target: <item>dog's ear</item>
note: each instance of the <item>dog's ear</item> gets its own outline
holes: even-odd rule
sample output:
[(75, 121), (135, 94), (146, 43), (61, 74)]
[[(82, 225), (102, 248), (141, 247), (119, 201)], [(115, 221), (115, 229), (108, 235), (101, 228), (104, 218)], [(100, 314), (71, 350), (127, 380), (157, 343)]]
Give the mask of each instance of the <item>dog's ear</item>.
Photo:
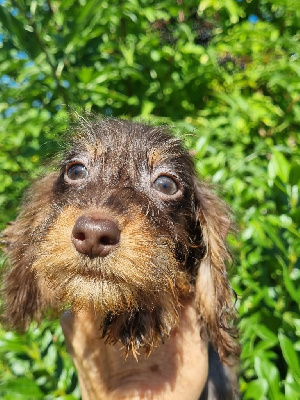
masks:
[(4, 268), (2, 279), (1, 296), (2, 300), (1, 315), (1, 321), (6, 328), (11, 328), (23, 331), (27, 328), (32, 319), (40, 320), (42, 311), (50, 301), (50, 294), (31, 268), (34, 257), (35, 238), (32, 234), (35, 229), (41, 224), (47, 215), (47, 210), (51, 201), (54, 180), (57, 178), (56, 174), (51, 174), (37, 181), (31, 188), (25, 197), (21, 211), (17, 219), (6, 228), (2, 233), (4, 246), (3, 250), (7, 257)]
[(229, 211), (226, 205), (213, 193), (209, 187), (196, 180), (195, 185), (197, 226), (200, 231), (198, 233), (202, 241), (202, 245), (205, 249), (204, 254), (199, 266), (196, 282), (196, 302), (199, 313), (209, 339), (218, 353), (223, 362), (229, 362), (229, 358), (234, 354), (239, 354), (239, 347), (235, 341), (236, 331), (231, 325), (235, 318), (235, 309), (234, 305), (235, 295), (228, 281), (226, 266), (226, 261), (231, 259), (226, 243), (226, 236), (231, 227), (231, 220)]

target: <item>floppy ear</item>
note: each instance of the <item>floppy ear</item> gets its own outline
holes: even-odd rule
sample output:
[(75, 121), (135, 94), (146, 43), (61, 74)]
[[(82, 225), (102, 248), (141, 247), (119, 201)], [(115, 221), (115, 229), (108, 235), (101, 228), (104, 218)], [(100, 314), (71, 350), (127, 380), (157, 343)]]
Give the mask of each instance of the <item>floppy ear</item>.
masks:
[(23, 206), (19, 215), (15, 222), (11, 223), (2, 233), (4, 248), (4, 252), (7, 256), (7, 260), (4, 269), (2, 280), (1, 295), (3, 302), (1, 309), (1, 322), (9, 328), (14, 328), (23, 332), (27, 328), (32, 319), (40, 320), (43, 308), (51, 301), (50, 294), (31, 268), (34, 257), (35, 236), (31, 234), (43, 221), (47, 216), (52, 196), (53, 183), (56, 178), (56, 174), (50, 174), (37, 182), (33, 185), (25, 198)]
[(235, 294), (228, 281), (226, 266), (226, 261), (231, 258), (226, 245), (226, 237), (231, 225), (231, 220), (229, 211), (225, 204), (204, 184), (197, 181), (195, 184), (196, 206), (196, 216), (203, 244), (205, 248), (205, 254), (201, 261), (198, 271), (196, 282), (196, 302), (199, 314), (206, 328), (209, 339), (224, 363), (229, 362), (229, 358), (239, 354), (239, 347), (235, 341), (236, 331), (232, 326), (235, 316), (234, 300)]

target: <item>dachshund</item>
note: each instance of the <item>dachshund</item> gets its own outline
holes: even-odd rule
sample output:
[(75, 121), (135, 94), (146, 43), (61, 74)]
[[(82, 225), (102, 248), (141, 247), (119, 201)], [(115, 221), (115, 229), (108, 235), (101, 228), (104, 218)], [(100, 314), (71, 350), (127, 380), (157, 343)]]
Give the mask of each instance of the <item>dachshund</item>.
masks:
[[(167, 127), (150, 125), (112, 118), (82, 118), (68, 136), (62, 160), (56, 171), (38, 179), (26, 194), (19, 216), (3, 232), (7, 260), (3, 278), (2, 293), (3, 302), (1, 321), (6, 328), (25, 331), (32, 320), (40, 321), (49, 312), (56, 315), (67, 309), (63, 324), (66, 336), (76, 334), (65, 321), (70, 321), (76, 329), (76, 318), (85, 315), (81, 320), (79, 330), (94, 324), (95, 346), (113, 348), (119, 343), (124, 352), (115, 352), (113, 357), (121, 357), (126, 365), (126, 358), (151, 360), (159, 350), (165, 347), (180, 330), (183, 337), (188, 328), (181, 325), (189, 304), (193, 304), (198, 338), (206, 343), (207, 367), (204, 384), (196, 398), (203, 400), (229, 400), (238, 398), (236, 366), (240, 350), (236, 340), (235, 313), (235, 295), (228, 281), (226, 262), (231, 259), (225, 238), (233, 225), (228, 207), (219, 199), (208, 185), (198, 179), (192, 159), (180, 140), (170, 133)], [(90, 387), (83, 389), (84, 384), (79, 376), (84, 399), (110, 398), (95, 390), (92, 396)], [(93, 368), (86, 362), (83, 367), (85, 375)], [(83, 345), (88, 348), (93, 339), (86, 339)], [(75, 359), (76, 348), (71, 351)]]

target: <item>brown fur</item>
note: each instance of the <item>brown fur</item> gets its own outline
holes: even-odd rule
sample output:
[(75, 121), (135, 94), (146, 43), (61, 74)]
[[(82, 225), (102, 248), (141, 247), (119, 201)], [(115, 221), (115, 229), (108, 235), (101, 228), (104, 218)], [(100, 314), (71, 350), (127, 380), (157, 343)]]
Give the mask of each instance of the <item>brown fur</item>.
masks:
[[(148, 353), (176, 326), (182, 300), (195, 296), (198, 310), (202, 323), (202, 334), (207, 336), (225, 364), (235, 358), (239, 352), (232, 323), (235, 317), (233, 292), (228, 282), (225, 263), (230, 257), (226, 244), (226, 236), (231, 224), (229, 213), (226, 207), (207, 186), (196, 178), (192, 161), (180, 141), (167, 133), (165, 129), (113, 119), (105, 119), (98, 121), (84, 121), (72, 136), (59, 172), (53, 173), (36, 182), (27, 195), (18, 218), (4, 232), (7, 242), (5, 249), (8, 261), (4, 276), (3, 293), (4, 302), (2, 319), (7, 326), (22, 330), (26, 329), (32, 319), (40, 320), (45, 310), (54, 309), (60, 311), (68, 307), (75, 311), (81, 309), (92, 309), (102, 317), (102, 333), (108, 342), (122, 341), (127, 349), (136, 354), (141, 346)], [(120, 244), (107, 256), (91, 258), (76, 251), (70, 239), (74, 225), (82, 215), (110, 218), (116, 222), (121, 232)], [(157, 192), (153, 187), (154, 180), (161, 175), (175, 177), (179, 188), (178, 193), (172, 198)], [(66, 177), (66, 168), (75, 161), (87, 166), (89, 176), (83, 181), (69, 181)]]

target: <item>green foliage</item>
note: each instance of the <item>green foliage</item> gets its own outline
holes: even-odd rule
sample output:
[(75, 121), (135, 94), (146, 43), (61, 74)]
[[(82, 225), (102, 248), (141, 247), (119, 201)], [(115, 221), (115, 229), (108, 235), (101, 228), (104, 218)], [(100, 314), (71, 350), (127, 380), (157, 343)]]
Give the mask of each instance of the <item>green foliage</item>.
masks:
[[(299, 33), (300, 5), (298, 0), (250, 1), (220, 0), (184, 1), (180, 5), (174, 0), (155, 1), (143, 0), (110, 1), (82, 0), (26, 0), (18, 1), (1, 0), (0, 5), (0, 177), (1, 227), (15, 217), (22, 192), (39, 173), (41, 162), (56, 151), (56, 137), (64, 130), (73, 114), (92, 111), (98, 114), (131, 117), (140, 116), (153, 122), (169, 122), (182, 134), (195, 157), (199, 173), (219, 189), (234, 211), (239, 233), (230, 239), (236, 262), (231, 281), (238, 295), (242, 351), (241, 376), (241, 389), (244, 399), (299, 400), (300, 386), (299, 352), (300, 348), (299, 286), (300, 158), (299, 146), (300, 114), (300, 38)], [(22, 336), (0, 330), (0, 399), (79, 399), (73, 367), (65, 352), (62, 335), (57, 323), (50, 325), (46, 323)]]
[(29, 335), (23, 336), (9, 332), (7, 333), (1, 332), (0, 348), (1, 360), (1, 368), (0, 393), (1, 399), (9, 400), (16, 399), (55, 399), (74, 400), (79, 398), (79, 390), (75, 370), (69, 358), (64, 349), (63, 336), (60, 326), (56, 323), (51, 326), (45, 323), (37, 329), (32, 329)]

